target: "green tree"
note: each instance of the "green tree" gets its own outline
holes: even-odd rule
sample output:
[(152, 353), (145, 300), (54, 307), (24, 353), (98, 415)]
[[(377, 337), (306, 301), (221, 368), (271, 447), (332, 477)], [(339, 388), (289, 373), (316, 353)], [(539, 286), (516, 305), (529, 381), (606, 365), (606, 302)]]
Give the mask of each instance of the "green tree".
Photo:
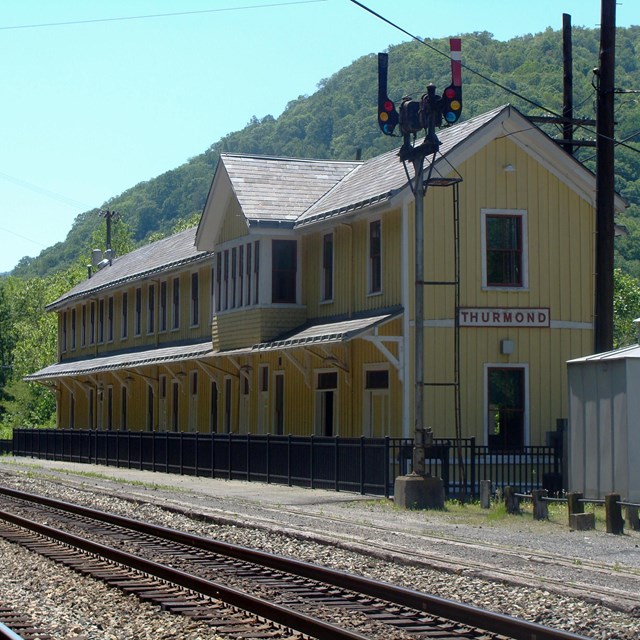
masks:
[(635, 278), (623, 272), (620, 268), (615, 268), (614, 273), (614, 348), (630, 345), (638, 341), (638, 329), (634, 323), (635, 319), (640, 318), (640, 282)]

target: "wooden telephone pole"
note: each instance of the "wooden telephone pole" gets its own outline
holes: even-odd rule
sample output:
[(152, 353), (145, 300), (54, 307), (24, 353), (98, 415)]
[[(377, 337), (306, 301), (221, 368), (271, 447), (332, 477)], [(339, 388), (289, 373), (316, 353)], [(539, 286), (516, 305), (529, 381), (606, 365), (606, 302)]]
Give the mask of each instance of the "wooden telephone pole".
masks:
[(600, 49), (599, 66), (595, 71), (597, 83), (596, 146), (596, 281), (595, 304), (595, 329), (594, 350), (596, 354), (613, 349), (613, 298), (614, 242), (615, 231), (614, 222), (614, 198), (615, 194), (614, 177), (614, 83), (615, 55), (615, 10), (616, 0), (602, 0)]

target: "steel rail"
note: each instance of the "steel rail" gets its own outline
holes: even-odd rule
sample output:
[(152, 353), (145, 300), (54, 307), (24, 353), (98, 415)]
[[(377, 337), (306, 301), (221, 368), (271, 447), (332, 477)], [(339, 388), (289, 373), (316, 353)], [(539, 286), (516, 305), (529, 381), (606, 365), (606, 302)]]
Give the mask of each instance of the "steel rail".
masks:
[(367, 636), (341, 628), (316, 618), (298, 612), (285, 606), (274, 604), (219, 583), (201, 578), (156, 562), (148, 560), (114, 548), (82, 538), (64, 531), (23, 518), (5, 511), (0, 511), (0, 518), (15, 525), (70, 546), (137, 570), (157, 578), (221, 601), (286, 627), (308, 635), (319, 640), (368, 640)]
[(96, 510), (71, 503), (56, 500), (0, 486), (0, 493), (94, 519), (193, 547), (300, 576), (373, 597), (497, 634), (516, 640), (588, 640), (583, 636), (551, 628), (503, 614), (493, 612), (395, 585), (350, 574), (306, 562), (226, 543)]

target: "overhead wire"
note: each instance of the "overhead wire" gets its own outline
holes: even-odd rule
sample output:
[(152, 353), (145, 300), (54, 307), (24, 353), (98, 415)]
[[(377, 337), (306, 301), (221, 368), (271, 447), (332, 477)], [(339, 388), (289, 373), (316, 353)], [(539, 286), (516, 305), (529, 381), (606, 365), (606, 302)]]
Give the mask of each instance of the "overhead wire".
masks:
[(188, 15), (225, 12), (286, 6), (324, 2), (328, 0), (292, 0), (288, 2), (286, 2), (229, 7), (211, 9), (140, 15), (90, 19), (45, 23), (37, 23), (20, 25), (0, 26), (0, 30), (11, 30), (37, 28), (63, 26), (133, 20), (147, 19)]
[[(562, 117), (562, 115), (513, 90), (488, 76), (470, 67), (463, 63), (460, 63), (463, 69), (498, 87), (506, 92), (555, 117)], [(349, 0), (354, 4), (413, 39), (422, 45), (451, 60), (451, 56), (444, 52), (380, 14), (357, 0)], [(617, 145), (622, 146), (630, 150), (640, 153), (640, 149), (616, 140), (612, 139)], [(609, 139), (611, 139), (590, 129), (585, 125), (575, 125), (594, 135)]]

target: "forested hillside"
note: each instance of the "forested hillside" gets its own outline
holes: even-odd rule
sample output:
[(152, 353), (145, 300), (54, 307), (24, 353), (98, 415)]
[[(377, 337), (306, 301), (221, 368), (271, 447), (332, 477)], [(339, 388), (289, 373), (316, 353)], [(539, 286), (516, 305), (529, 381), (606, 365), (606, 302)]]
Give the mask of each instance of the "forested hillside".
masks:
[[(108, 201), (104, 206), (120, 212), (130, 231), (133, 244), (139, 244), (169, 233), (178, 220), (195, 220), (202, 207), (221, 151), (319, 158), (354, 159), (359, 149), (365, 159), (399, 145), (399, 140), (381, 135), (377, 126), (377, 61), (375, 51), (319, 83), (317, 92), (291, 101), (278, 119), (270, 115), (256, 117), (243, 129), (228, 135), (188, 162), (153, 179), (139, 184)], [(560, 32), (549, 29), (543, 33), (516, 38), (506, 42), (494, 40), (489, 33), (463, 34), (464, 120), (509, 101), (527, 115), (544, 115), (535, 104), (560, 114), (562, 102), (562, 45)], [(425, 44), (411, 42), (389, 48), (390, 75), (389, 95), (396, 100), (408, 94), (418, 97), (432, 81), (440, 90), (449, 83), (449, 65), (447, 59), (436, 51), (448, 52), (447, 40), (425, 40)], [(636, 277), (640, 276), (640, 153), (618, 146), (616, 153), (617, 187), (632, 205), (619, 222), (628, 228), (630, 237), (618, 239), (618, 264)], [(36, 258), (22, 260), (12, 274), (22, 277), (47, 275), (69, 266), (90, 249), (89, 241), (101, 221), (95, 210), (79, 214), (65, 241), (45, 250)], [(579, 28), (573, 31), (575, 117), (594, 118), (593, 68), (598, 65), (599, 31)], [(623, 90), (640, 89), (640, 27), (617, 30), (617, 56), (616, 86)], [(640, 148), (640, 100), (638, 94), (619, 93), (616, 97), (617, 139)], [(593, 148), (578, 151), (577, 156), (593, 169)], [(594, 126), (576, 131), (576, 136), (594, 140)], [(549, 134), (558, 135), (559, 131), (550, 127)]]
[[(316, 93), (293, 100), (278, 119), (268, 115), (253, 118), (243, 130), (231, 133), (185, 164), (113, 197), (102, 207), (119, 211), (122, 217), (114, 229), (113, 245), (119, 255), (139, 245), (197, 223), (221, 151), (319, 158), (354, 159), (359, 152), (364, 160), (399, 145), (400, 139), (383, 136), (377, 127), (377, 52), (373, 52), (320, 82)], [(45, 305), (85, 277), (92, 247), (105, 247), (105, 223), (95, 210), (79, 214), (65, 241), (43, 251), (37, 258), (24, 258), (10, 277), (0, 277), (0, 439), (17, 426), (52, 426), (55, 419), (55, 395), (41, 385), (23, 382), (22, 377), (56, 360), (56, 315), (44, 312)], [(463, 120), (510, 101), (526, 115), (545, 115), (541, 106), (557, 114), (562, 110), (562, 47), (560, 31), (548, 31), (505, 42), (495, 41), (488, 32), (463, 35)], [(616, 295), (614, 303), (616, 345), (627, 344), (635, 338), (632, 320), (640, 315), (640, 155), (640, 94), (632, 93), (640, 88), (640, 27), (617, 30), (616, 113), (616, 138), (629, 146), (616, 147), (616, 177), (618, 189), (631, 205), (618, 222), (628, 228), (630, 236), (617, 239)], [(449, 82), (449, 61), (437, 51), (448, 52), (447, 40), (428, 40), (423, 44), (412, 42), (390, 48), (389, 95), (397, 102), (405, 95), (421, 96), (430, 81), (441, 91)], [(575, 117), (594, 118), (593, 70), (598, 64), (599, 36), (596, 30), (574, 29), (573, 40)], [(581, 148), (576, 156), (592, 169), (594, 148)], [(595, 139), (593, 126), (577, 131), (575, 138)], [(561, 132), (551, 126), (549, 133), (555, 137)]]

